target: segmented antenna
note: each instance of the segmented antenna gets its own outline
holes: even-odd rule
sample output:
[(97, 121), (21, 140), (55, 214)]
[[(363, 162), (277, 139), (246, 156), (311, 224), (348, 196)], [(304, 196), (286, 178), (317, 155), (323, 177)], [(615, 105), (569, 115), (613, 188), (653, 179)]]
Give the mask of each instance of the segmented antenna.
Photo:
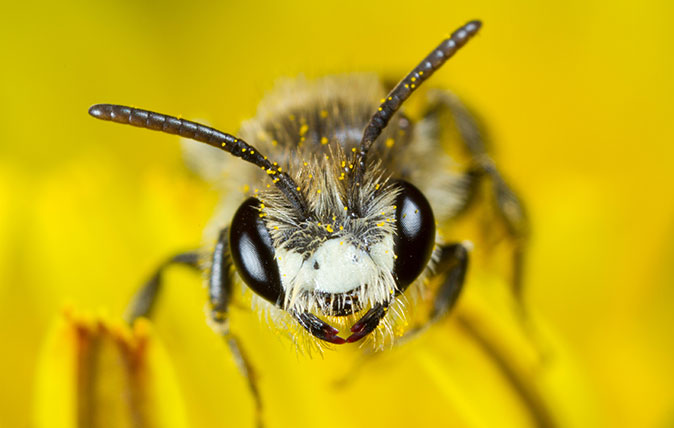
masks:
[(167, 115), (120, 105), (104, 104), (97, 104), (89, 108), (89, 114), (96, 118), (177, 135), (208, 144), (231, 154), (264, 169), (268, 174), (274, 183), (283, 193), (292, 205), (306, 220), (310, 215), (310, 211), (294, 180), (282, 170), (276, 163), (272, 163), (256, 149), (242, 140), (231, 135), (201, 124)]
[(406, 76), (400, 81), (381, 104), (366, 126), (354, 161), (355, 169), (352, 178), (353, 193), (362, 180), (365, 172), (368, 152), (373, 142), (378, 138), (402, 103), (426, 80), (462, 47), (470, 38), (476, 34), (482, 25), (480, 21), (475, 20), (469, 22), (452, 33), (450, 37), (444, 40), (428, 55)]

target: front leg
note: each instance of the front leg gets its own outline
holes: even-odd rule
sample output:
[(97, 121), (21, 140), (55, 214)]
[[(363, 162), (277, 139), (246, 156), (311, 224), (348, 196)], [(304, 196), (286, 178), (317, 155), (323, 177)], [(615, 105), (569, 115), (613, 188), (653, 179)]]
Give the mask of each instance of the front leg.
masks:
[(160, 265), (157, 269), (142, 287), (138, 291), (128, 306), (124, 318), (130, 325), (137, 319), (141, 317), (150, 318), (162, 288), (163, 284), (163, 277), (166, 270), (170, 267), (176, 265), (184, 265), (199, 271), (199, 254), (194, 251), (175, 255)]
[(231, 257), (229, 253), (229, 229), (225, 228), (220, 233), (213, 253), (208, 285), (209, 293), (210, 318), (214, 330), (224, 339), (232, 354), (238, 369), (247, 380), (248, 386), (255, 403), (256, 424), (259, 428), (263, 426), (262, 413), (262, 401), (254, 369), (237, 336), (231, 332), (228, 320), (228, 310), (231, 299), (233, 282)]

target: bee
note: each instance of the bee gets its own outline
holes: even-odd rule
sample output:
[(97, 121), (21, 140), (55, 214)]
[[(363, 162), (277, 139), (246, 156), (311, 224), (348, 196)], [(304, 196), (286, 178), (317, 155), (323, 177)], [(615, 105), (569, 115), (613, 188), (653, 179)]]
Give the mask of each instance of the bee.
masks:
[[(261, 403), (252, 368), (237, 337), (230, 331), (227, 313), (235, 294), (233, 285), (241, 281), (252, 291), (255, 308), (268, 314), (272, 324), (294, 331), (295, 341), (308, 340), (318, 346), (351, 344), (369, 338), (376, 347), (399, 338), (405, 312), (419, 299), (430, 299), (428, 325), (450, 312), (460, 295), (468, 269), (470, 244), (463, 242), (444, 242), (435, 224), (445, 223), (465, 213), (476, 187), (485, 179), (490, 182), (499, 211), (514, 241), (520, 242), (526, 219), (520, 202), (502, 178), (485, 149), (479, 127), (463, 105), (449, 92), (437, 92), (423, 118), (415, 123), (400, 109), (409, 97), (480, 30), (481, 21), (469, 21), (444, 40), (382, 98), (382, 85), (372, 76), (329, 77), (311, 82), (296, 80), (263, 101), (256, 118), (243, 124), (240, 138), (188, 120), (126, 106), (102, 104), (92, 106), (88, 113), (96, 118), (177, 135), (206, 144), (256, 166), (246, 168), (226, 167), (255, 190), (248, 199), (228, 202), (217, 221), (220, 229), (206, 264), (198, 251), (180, 254), (163, 263), (132, 301), (127, 317), (129, 321), (149, 315), (160, 291), (162, 272), (171, 265), (182, 264), (204, 271), (208, 279), (210, 321), (228, 344), (255, 397), (259, 410)], [(450, 113), (471, 162), (462, 174), (449, 174), (447, 165), (452, 161), (439, 140), (442, 113)], [(231, 157), (220, 160), (218, 151), (208, 153), (220, 162), (241, 162)], [(441, 278), (430, 293), (425, 288), (432, 278)]]

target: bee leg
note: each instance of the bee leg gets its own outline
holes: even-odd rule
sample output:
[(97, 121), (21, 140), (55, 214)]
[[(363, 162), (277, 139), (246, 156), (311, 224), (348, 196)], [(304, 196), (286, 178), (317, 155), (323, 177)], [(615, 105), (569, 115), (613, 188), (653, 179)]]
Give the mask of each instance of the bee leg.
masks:
[(436, 265), (435, 270), (436, 275), (446, 275), (445, 279), (435, 295), (428, 321), (421, 325), (414, 327), (408, 331), (398, 339), (397, 344), (400, 345), (408, 342), (443, 318), (446, 314), (450, 312), (456, 303), (463, 287), (468, 267), (469, 261), (468, 249), (464, 244), (458, 243), (442, 246), (440, 250), (440, 256)]
[(231, 298), (232, 283), (231, 268), (231, 259), (228, 253), (228, 227), (220, 232), (213, 254), (208, 286), (209, 292), (210, 318), (213, 329), (224, 339), (231, 352), (237, 367), (246, 380), (255, 405), (256, 426), (263, 427), (262, 412), (262, 402), (255, 371), (248, 356), (243, 348), (239, 339), (230, 329), (227, 313)]
[(162, 263), (152, 276), (148, 280), (135, 295), (126, 310), (124, 318), (130, 325), (137, 319), (141, 317), (149, 318), (152, 313), (163, 283), (163, 275), (166, 269), (175, 265), (183, 265), (199, 270), (199, 254), (196, 252), (187, 252), (176, 255)]
[(432, 309), (430, 315), (430, 323), (434, 323), (441, 318), (451, 310), (455, 304), (462, 290), (469, 262), (468, 250), (464, 244), (452, 244), (441, 247), (441, 253), (435, 270), (438, 275), (446, 274), (446, 278), (440, 287), (435, 297)]
[(523, 270), (526, 244), (529, 230), (529, 224), (523, 204), (503, 178), (487, 151), (483, 128), (476, 119), (454, 94), (442, 91), (438, 91), (433, 94), (429, 116), (439, 113), (443, 110), (448, 110), (462, 139), (471, 162), (468, 174), (471, 183), (466, 204), (471, 204), (476, 202), (475, 194), (478, 190), (480, 184), (485, 178), (490, 182), (491, 192), (496, 203), (497, 215), (503, 223), (508, 237), (512, 244), (512, 256), (511, 289), (521, 311), (523, 308)]

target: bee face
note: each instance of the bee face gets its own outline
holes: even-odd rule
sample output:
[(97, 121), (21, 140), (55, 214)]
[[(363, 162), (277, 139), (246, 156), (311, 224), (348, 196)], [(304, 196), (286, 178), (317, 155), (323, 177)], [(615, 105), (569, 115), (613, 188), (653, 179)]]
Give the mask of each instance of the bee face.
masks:
[(420, 190), (407, 181), (383, 179), (381, 172), (374, 168), (357, 188), (359, 205), (351, 211), (347, 204), (349, 188), (342, 185), (342, 181), (335, 177), (336, 172), (319, 162), (324, 168), (312, 168), (319, 189), (307, 196), (316, 213), (308, 218), (302, 219), (289, 215), (289, 208), (282, 197), (274, 192), (263, 193), (259, 198), (251, 198), (244, 202), (234, 216), (230, 234), (230, 249), (236, 269), (249, 287), (261, 297), (291, 314), (312, 313), (320, 316), (337, 317), (349, 315), (380, 305), (387, 306), (409, 286), (427, 267), (435, 244), (435, 222), (431, 206)]

